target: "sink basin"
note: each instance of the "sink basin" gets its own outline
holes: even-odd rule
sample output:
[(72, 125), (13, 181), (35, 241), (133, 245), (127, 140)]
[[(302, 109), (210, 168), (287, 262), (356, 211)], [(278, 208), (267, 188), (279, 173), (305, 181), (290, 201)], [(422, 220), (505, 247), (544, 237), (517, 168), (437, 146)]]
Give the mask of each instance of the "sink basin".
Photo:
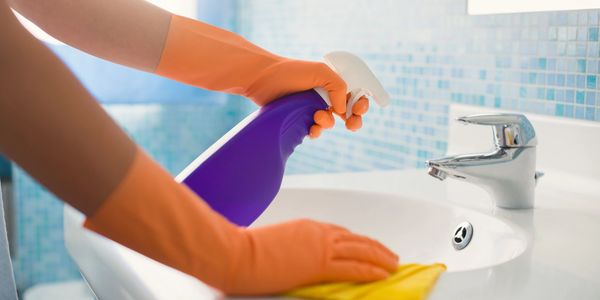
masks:
[[(314, 189), (286, 189), (281, 191), (276, 200), (252, 226), (259, 226), (299, 218), (307, 218), (342, 225), (355, 232), (377, 239), (400, 255), (402, 262), (434, 263), (441, 262), (446, 264), (449, 272), (469, 270), (500, 264), (516, 257), (524, 251), (527, 244), (525, 236), (517, 227), (490, 216), (463, 208), (385, 194), (342, 190)], [(465, 221), (471, 223), (473, 230), (472, 241), (462, 250), (456, 251), (451, 243), (458, 224)]]
[[(299, 218), (307, 218), (339, 224), (359, 233), (378, 239), (399, 254), (402, 262), (414, 262), (423, 263), (442, 262), (448, 266), (448, 272), (470, 270), (503, 263), (519, 256), (527, 246), (525, 235), (515, 226), (501, 220), (472, 210), (414, 199), (378, 193), (324, 189), (283, 189), (270, 207), (252, 226), (259, 226)], [(65, 239), (68, 250), (78, 265), (85, 278), (100, 299), (214, 299), (218, 297), (218, 293), (194, 278), (154, 261), (81, 227), (83, 216), (72, 208), (65, 207)], [(456, 251), (451, 243), (457, 225), (465, 220), (473, 225), (473, 235), (470, 244), (462, 250)]]

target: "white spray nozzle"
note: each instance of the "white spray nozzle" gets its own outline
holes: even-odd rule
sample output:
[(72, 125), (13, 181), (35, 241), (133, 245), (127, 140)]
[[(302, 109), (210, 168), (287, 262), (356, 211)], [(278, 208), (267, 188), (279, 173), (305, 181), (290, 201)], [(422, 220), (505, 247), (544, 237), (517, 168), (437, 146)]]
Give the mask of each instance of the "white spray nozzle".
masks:
[[(376, 77), (363, 60), (351, 53), (343, 51), (335, 51), (324, 55), (325, 63), (329, 66), (346, 82), (348, 90), (351, 96), (347, 104), (346, 117), (352, 116), (352, 107), (361, 97), (366, 96), (370, 97), (379, 105), (383, 107), (390, 103), (390, 97)], [(317, 91), (331, 107), (331, 104), (327, 92), (320, 88), (316, 88)]]

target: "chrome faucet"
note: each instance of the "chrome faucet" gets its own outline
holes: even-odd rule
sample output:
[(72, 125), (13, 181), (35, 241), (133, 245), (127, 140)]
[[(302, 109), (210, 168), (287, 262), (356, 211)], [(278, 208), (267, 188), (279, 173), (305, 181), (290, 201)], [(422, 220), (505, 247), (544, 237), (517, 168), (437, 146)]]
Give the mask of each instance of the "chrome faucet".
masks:
[(537, 180), (544, 174), (536, 171), (536, 152), (537, 140), (534, 128), (527, 118), (520, 114), (483, 114), (461, 117), (456, 120), (465, 124), (492, 125), (495, 144), (494, 149), (490, 153), (467, 154), (451, 156), (427, 161), (429, 175), (441, 180), (449, 177), (473, 183), (480, 186), (489, 192), (498, 207), (515, 209), (526, 208), (532, 208), (534, 204), (534, 191)]

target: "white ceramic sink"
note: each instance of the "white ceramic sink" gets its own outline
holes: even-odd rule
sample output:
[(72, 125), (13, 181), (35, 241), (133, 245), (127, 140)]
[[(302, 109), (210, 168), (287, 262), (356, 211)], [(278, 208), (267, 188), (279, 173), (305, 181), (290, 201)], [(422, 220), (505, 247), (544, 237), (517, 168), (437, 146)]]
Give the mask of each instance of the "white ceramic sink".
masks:
[[(355, 173), (295, 175), (284, 178), (283, 188), (271, 206), (253, 226), (300, 218), (309, 218), (338, 224), (381, 241), (399, 254), (403, 263), (423, 263), (442, 262), (448, 266), (448, 271), (442, 274), (428, 300), (449, 299), (600, 299), (600, 238), (600, 177), (596, 169), (600, 162), (600, 143), (594, 142), (600, 134), (600, 125), (596, 123), (528, 115), (539, 136), (538, 169), (547, 172), (536, 188), (536, 208), (527, 210), (505, 210), (494, 207), (488, 193), (473, 185), (455, 180), (440, 182), (428, 176), (424, 170), (402, 170)], [(65, 207), (65, 236), (66, 246), (99, 299), (221, 299), (219, 294), (196, 279), (158, 263), (82, 228), (83, 216), (71, 208)], [(455, 154), (486, 149), (491, 141), (489, 128), (454, 125), (450, 127), (449, 150)], [(474, 231), (471, 243), (464, 250), (456, 251), (451, 242), (456, 226), (463, 221), (471, 222)], [(489, 112), (477, 107), (453, 106), (450, 117)]]
[[(390, 195), (369, 192), (317, 189), (283, 189), (270, 207), (253, 226), (258, 226), (298, 218), (307, 218), (339, 224), (359, 233), (378, 239), (398, 253), (401, 257), (402, 262), (415, 262), (424, 263), (441, 262), (447, 264), (449, 272), (480, 268), (503, 263), (516, 257), (526, 249), (526, 237), (517, 227), (487, 215), (466, 209)], [(210, 299), (218, 296), (215, 292), (198, 281), (82, 228), (82, 216), (69, 208), (66, 212), (66, 238), (67, 247), (79, 266), (84, 276), (101, 299), (172, 299), (176, 294), (178, 299)], [(466, 220), (473, 224), (474, 232), (471, 242), (464, 250), (456, 251), (451, 243), (456, 225)]]
[[(287, 189), (282, 191), (274, 202), (254, 225), (268, 224), (304, 217), (345, 226), (355, 232), (369, 236), (379, 240), (399, 254), (402, 262), (413, 262), (426, 263), (441, 262), (446, 264), (450, 272), (479, 268), (502, 263), (516, 257), (524, 251), (527, 244), (525, 236), (517, 227), (490, 216), (458, 207), (384, 194), (357, 191), (317, 189)], [(451, 242), (457, 225), (464, 221), (470, 222), (474, 230), (473, 238), (467, 247), (459, 251), (455, 250)]]

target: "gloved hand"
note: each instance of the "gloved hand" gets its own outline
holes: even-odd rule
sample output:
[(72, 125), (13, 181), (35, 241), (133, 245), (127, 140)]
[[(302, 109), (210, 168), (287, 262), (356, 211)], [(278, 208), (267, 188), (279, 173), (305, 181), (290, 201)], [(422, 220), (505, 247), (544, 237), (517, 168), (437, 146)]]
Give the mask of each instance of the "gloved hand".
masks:
[[(356, 131), (362, 127), (362, 116), (368, 111), (369, 103), (366, 97), (362, 97), (353, 105), (351, 117), (346, 118), (345, 113), (339, 113), (335, 112), (336, 115), (345, 121), (346, 128), (352, 131)], [(332, 128), (334, 124), (333, 112), (332, 108), (327, 110), (320, 110), (314, 113), (314, 118), (315, 124), (310, 127), (309, 135), (311, 138), (315, 138), (319, 137), (323, 129), (327, 129)], [(347, 98), (349, 98), (349, 93)]]
[(308, 220), (296, 220), (284, 223), (242, 231), (244, 242), (238, 252), (239, 257), (235, 272), (229, 274), (228, 286), (224, 290), (229, 293), (242, 295), (271, 294), (287, 291), (294, 287), (319, 282), (333, 282), (337, 281), (354, 282), (367, 282), (387, 278), (391, 272), (396, 270), (399, 258), (379, 242), (352, 233), (342, 227)]
[[(171, 19), (169, 30), (160, 61), (155, 72), (160, 75), (202, 88), (236, 94), (244, 96), (261, 106), (284, 95), (322, 86), (328, 93), (332, 104), (332, 110), (342, 116), (346, 111), (347, 87), (344, 81), (324, 63), (295, 60), (275, 55), (253, 44), (236, 34), (189, 18), (173, 15)], [(353, 115), (346, 120), (343, 116), (347, 128), (354, 131), (362, 126), (361, 116), (368, 110), (368, 100), (362, 97), (353, 107)], [(334, 120), (331, 111), (320, 111), (315, 114), (315, 124), (310, 130), (310, 137), (318, 137), (323, 129), (333, 127)]]
[(296, 287), (324, 282), (341, 281), (365, 282), (386, 278), (398, 265), (398, 257), (378, 242), (352, 233), (338, 226), (306, 220), (300, 220), (268, 226), (248, 229), (235, 226), (213, 210), (184, 185), (175, 182), (170, 175), (154, 162), (143, 151), (139, 150), (126, 176), (117, 188), (93, 215), (89, 216), (85, 223), (86, 227), (153, 259), (196, 277), (206, 283), (228, 294), (239, 295), (259, 295), (280, 293)]

